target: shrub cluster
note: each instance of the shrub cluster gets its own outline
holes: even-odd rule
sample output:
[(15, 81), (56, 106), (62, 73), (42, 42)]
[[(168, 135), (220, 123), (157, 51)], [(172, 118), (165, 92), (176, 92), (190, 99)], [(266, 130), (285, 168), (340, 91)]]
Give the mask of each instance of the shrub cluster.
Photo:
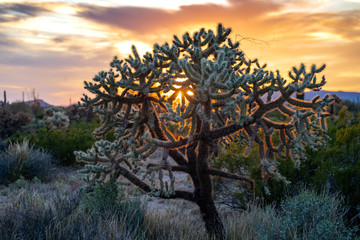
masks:
[(98, 121), (95, 119), (91, 122), (86, 122), (82, 120), (78, 122), (74, 122), (66, 128), (55, 129), (43, 127), (34, 132), (28, 134), (24, 134), (16, 137), (16, 139), (21, 140), (25, 138), (29, 140), (30, 143), (39, 148), (45, 149), (51, 153), (57, 160), (57, 163), (61, 165), (71, 165), (75, 164), (75, 160), (74, 151), (78, 150), (82, 150), (84, 151), (89, 148), (94, 144), (95, 140), (92, 133), (99, 125)]
[(274, 208), (267, 207), (267, 217), (258, 222), (254, 222), (254, 230), (257, 236), (257, 239), (265, 240), (276, 239), (280, 240), (293, 239), (305, 239), (310, 240), (329, 239), (346, 240), (355, 239), (354, 232), (346, 227), (341, 217), (344, 211), (341, 208), (337, 197), (328, 195), (323, 193), (319, 195), (313, 191), (305, 190), (298, 195), (281, 202), (280, 211), (277, 213)]
[[(120, 196), (116, 197), (115, 192), (112, 186), (106, 186), (97, 189), (92, 196), (82, 197), (80, 193), (76, 193), (72, 196), (64, 197), (57, 194), (49, 196), (42, 196), (34, 192), (23, 192), (8, 206), (4, 210), (0, 212), (0, 239), (17, 240), (50, 240), (85, 239), (96, 240), (119, 239), (144, 239), (145, 230), (142, 224), (144, 216), (144, 206), (138, 201), (133, 201)], [(103, 201), (107, 202), (107, 206), (101, 207)], [(111, 192), (110, 197), (104, 193)]]
[[(24, 190), (5, 208), (0, 213), (0, 239), (17, 240), (31, 240), (100, 239), (115, 239), (154, 240), (164, 239), (168, 240), (177, 239), (208, 239), (200, 226), (198, 220), (185, 216), (179, 217), (179, 212), (171, 208), (169, 213), (164, 212), (155, 217), (151, 216), (151, 223), (145, 221), (145, 206), (138, 200), (128, 198), (111, 183), (105, 185), (96, 187), (93, 193), (84, 195), (77, 192), (70, 196), (64, 197), (57, 193), (50, 193), (45, 196), (33, 191)], [(249, 211), (234, 214), (226, 218), (227, 239), (249, 239), (256, 240), (275, 239), (279, 240), (286, 239), (312, 240), (331, 239), (348, 240), (346, 239), (358, 240), (353, 231), (345, 226), (341, 218), (343, 210), (340, 206), (338, 196), (323, 193), (319, 195), (312, 191), (305, 190), (298, 195), (281, 202), (279, 209), (270, 206), (263, 208), (252, 206)]]
[(60, 108), (56, 107), (52, 107), (45, 110), (45, 114), (43, 122), (44, 122), (47, 127), (47, 128), (54, 129), (60, 129), (68, 127), (70, 121), (69, 118)]
[(92, 108), (90, 108), (87, 110), (78, 106), (79, 105), (71, 105), (64, 109), (65, 113), (69, 118), (71, 123), (73, 122), (77, 122), (81, 120), (85, 120), (86, 122), (90, 122), (94, 117), (95, 115)]
[(142, 224), (145, 218), (145, 205), (138, 199), (132, 199), (130, 202), (127, 198), (124, 191), (119, 191), (118, 186), (112, 181), (110, 181), (105, 184), (96, 186), (93, 193), (84, 195), (82, 199), (83, 203), (83, 207), (85, 211), (91, 214), (95, 214), (100, 215), (105, 219), (109, 217), (109, 214), (113, 215), (114, 213), (123, 223), (126, 231), (133, 233), (144, 234), (146, 229), (143, 229)]
[[(271, 194), (267, 195), (262, 192), (262, 180), (260, 171), (256, 168), (259, 162), (259, 158), (256, 151), (251, 152), (249, 156), (246, 157), (238, 153), (243, 151), (243, 147), (233, 143), (225, 149), (222, 149), (217, 157), (213, 159), (212, 164), (218, 168), (225, 168), (233, 172), (241, 174), (249, 175), (256, 181), (255, 193), (255, 197), (259, 197), (264, 203), (280, 202), (286, 194), (296, 195), (303, 186), (308, 186), (320, 192), (324, 187), (329, 188), (331, 192), (340, 192), (345, 199), (345, 203), (350, 205), (356, 208), (360, 200), (360, 190), (359, 186), (360, 178), (360, 124), (356, 114), (351, 114), (346, 107), (342, 107), (328, 122), (328, 134), (330, 138), (325, 148), (321, 148), (315, 152), (307, 148), (306, 155), (307, 159), (303, 161), (299, 168), (296, 168), (294, 163), (291, 159), (279, 160), (280, 164), (278, 167), (279, 172), (291, 182), (287, 186), (284, 182), (271, 179), (267, 180), (267, 186)], [(279, 137), (274, 134), (271, 140), (276, 141)], [(240, 188), (234, 194), (241, 192), (244, 188)]]
[(73, 153), (76, 149), (84, 151), (90, 148), (95, 141), (92, 133), (96, 128), (100, 126), (99, 120), (95, 118), (92, 111), (86, 111), (75, 106), (71, 106), (67, 108), (53, 107), (46, 109), (42, 109), (34, 111), (34, 106), (29, 106), (25, 103), (21, 102), (17, 102), (0, 108), (0, 150), (4, 150), (10, 142), (21, 142), (26, 139), (37, 148), (41, 148), (45, 149), (53, 155), (58, 160), (57, 163), (63, 165), (71, 165), (75, 163), (75, 157)]
[(30, 179), (37, 178), (42, 181), (46, 181), (50, 180), (51, 174), (51, 167), (54, 160), (51, 154), (49, 154), (43, 151), (30, 146), (28, 141), (26, 140), (20, 143), (11, 144), (7, 150), (0, 153), (0, 184), (6, 185), (17, 180), (22, 176), (26, 179)]
[(28, 114), (23, 112), (19, 112), (15, 114), (11, 112), (6, 108), (1, 106), (0, 111), (0, 139), (4, 139), (10, 136), (20, 130), (27, 124), (29, 123), (31, 119), (31, 115)]

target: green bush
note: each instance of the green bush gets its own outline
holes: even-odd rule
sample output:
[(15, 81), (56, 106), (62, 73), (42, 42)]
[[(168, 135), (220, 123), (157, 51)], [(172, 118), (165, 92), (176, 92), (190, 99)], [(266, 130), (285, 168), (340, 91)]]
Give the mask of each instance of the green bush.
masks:
[[(283, 181), (270, 178), (266, 183), (271, 194), (265, 194), (263, 187), (263, 178), (260, 169), (257, 168), (260, 161), (258, 154), (258, 148), (256, 144), (247, 156), (241, 154), (247, 146), (243, 146), (232, 141), (231, 144), (226, 148), (221, 148), (216, 158), (212, 159), (211, 166), (220, 169), (225, 168), (230, 172), (251, 177), (255, 183), (255, 187), (254, 192), (250, 191), (246, 184), (239, 184), (228, 186), (228, 181), (220, 179), (215, 179), (215, 189), (217, 192), (218, 197), (224, 195), (221, 201), (236, 208), (242, 208), (247, 205), (250, 199), (258, 199), (260, 203), (266, 204), (270, 204), (274, 202), (280, 203), (285, 193), (289, 193), (296, 194), (298, 188), (297, 184), (299, 183), (298, 178), (301, 178), (299, 170), (295, 168), (294, 162), (290, 159), (278, 160), (280, 164), (278, 167), (280, 173), (290, 181), (294, 180), (296, 184), (287, 186), (287, 184)], [(273, 137), (275, 142), (277, 136)]]
[(360, 180), (360, 124), (349, 122), (345, 119), (338, 119), (342, 122), (346, 122), (350, 124), (346, 125), (338, 125), (337, 123), (330, 126), (329, 131), (329, 135), (332, 141), (328, 141), (326, 148), (321, 149), (317, 152), (308, 151), (307, 155), (309, 159), (306, 161), (307, 165), (301, 166), (299, 171), (307, 176), (302, 179), (309, 185), (318, 190), (326, 185), (334, 192), (339, 192), (344, 196), (346, 203), (352, 206), (357, 206), (360, 201), (360, 187), (357, 185)]
[[(298, 169), (291, 159), (279, 160), (280, 164), (278, 167), (280, 174), (286, 178), (291, 183), (287, 185), (282, 181), (271, 179), (267, 180), (267, 187), (270, 191), (270, 195), (265, 194), (262, 190), (262, 179), (261, 172), (256, 166), (259, 161), (259, 157), (256, 150), (251, 152), (248, 156), (244, 156), (238, 153), (243, 152), (243, 147), (233, 143), (226, 149), (221, 150), (218, 156), (212, 162), (213, 166), (227, 169), (234, 173), (250, 175), (255, 181), (255, 191), (254, 195), (260, 199), (262, 203), (269, 204), (274, 202), (278, 204), (283, 199), (286, 194), (295, 195), (302, 187), (307, 186), (320, 191), (326, 186), (332, 192), (339, 192), (344, 198), (346, 204), (356, 207), (360, 201), (360, 188), (358, 183), (360, 182), (360, 124), (356, 118), (348, 111), (346, 107), (342, 107), (338, 114), (333, 116), (328, 121), (328, 134), (330, 138), (327, 142), (326, 147), (320, 148), (315, 152), (307, 148), (306, 155), (307, 159), (303, 161)], [(233, 195), (241, 195), (244, 190), (241, 186), (233, 191)], [(278, 137), (274, 134), (272, 140), (277, 141)], [(278, 117), (274, 113), (272, 117)]]
[(99, 125), (98, 121), (93, 121), (88, 123), (82, 120), (82, 121), (72, 123), (68, 128), (61, 129), (57, 129), (41, 128), (35, 132), (19, 137), (21, 139), (25, 137), (33, 144), (37, 147), (46, 149), (53, 154), (59, 164), (64, 165), (71, 165), (75, 163), (75, 158), (74, 154), (73, 154), (75, 150), (80, 150), (84, 151), (89, 148), (94, 144), (95, 140), (92, 133)]
[(0, 183), (5, 185), (15, 181), (22, 176), (26, 179), (31, 179), (36, 178), (42, 181), (49, 181), (51, 177), (51, 167), (54, 160), (51, 155), (43, 151), (36, 149), (29, 145), (28, 141), (25, 140), (21, 143), (11, 144), (8, 149), (0, 154)]
[[(217, 157), (211, 159), (211, 166), (218, 169), (226, 169), (227, 171), (241, 175), (250, 176), (255, 180), (255, 196), (259, 195), (261, 191), (261, 175), (257, 175), (257, 166), (260, 162), (257, 152), (258, 150), (256, 145), (250, 152), (248, 156), (241, 154), (246, 146), (239, 145), (235, 142), (231, 142), (227, 148), (223, 147), (220, 147)], [(253, 199), (253, 192), (249, 188), (247, 184), (239, 183), (225, 179), (215, 178), (214, 181), (214, 189), (217, 202), (226, 205), (235, 209), (244, 209), (250, 200)]]
[(123, 191), (119, 191), (118, 186), (112, 181), (110, 181), (105, 184), (96, 186), (94, 190), (91, 194), (85, 194), (82, 199), (84, 209), (87, 212), (101, 215), (105, 219), (109, 217), (109, 214), (113, 215), (118, 216), (119, 220), (124, 223), (125, 227), (128, 232), (137, 232), (145, 235), (145, 230), (142, 226), (145, 218), (145, 205), (138, 199), (127, 199)]
[(335, 195), (331, 196), (325, 193), (317, 194), (313, 191), (305, 190), (298, 195), (287, 199), (281, 202), (279, 212), (275, 213), (273, 208), (268, 207), (267, 209), (271, 214), (267, 215), (272, 219), (270, 220), (254, 223), (254, 230), (258, 237), (258, 239), (285, 239), (308, 239), (306, 240), (333, 239), (341, 240), (344, 239), (355, 239), (353, 230), (346, 228), (342, 218), (343, 211), (340, 206), (340, 202)]
[(108, 182), (107, 184), (101, 185), (96, 186), (93, 192), (88, 194), (84, 194), (82, 200), (85, 211), (90, 212), (103, 213), (108, 211), (108, 209), (111, 213), (112, 211), (116, 211), (119, 191), (117, 185), (111, 182)]
[(21, 112), (26, 113), (31, 115), (33, 111), (32, 110), (31, 106), (30, 106), (24, 102), (14, 102), (7, 106), (7, 108), (11, 113), (15, 114)]

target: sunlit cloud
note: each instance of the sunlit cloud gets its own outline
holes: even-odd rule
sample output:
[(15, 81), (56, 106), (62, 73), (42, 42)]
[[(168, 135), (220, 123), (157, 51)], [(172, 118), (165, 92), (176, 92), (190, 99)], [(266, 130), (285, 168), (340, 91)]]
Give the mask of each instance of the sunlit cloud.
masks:
[(66, 6), (62, 5), (64, 6), (59, 6), (55, 8), (54, 7), (54, 11), (58, 14), (65, 15), (72, 15), (76, 14), (77, 10), (77, 9), (72, 6), (68, 6), (64, 5)]
[(137, 51), (141, 56), (145, 54), (147, 52), (152, 52), (152, 48), (150, 45), (135, 41), (123, 41), (125, 42), (120, 42), (115, 44), (114, 46), (118, 49), (121, 55), (126, 56), (130, 54), (132, 54), (132, 45), (134, 45), (135, 46)]
[(44, 12), (48, 11), (48, 10), (40, 6), (22, 3), (8, 3), (6, 4), (0, 4), (0, 22), (10, 22), (19, 21), (23, 19), (30, 18), (38, 15)]
[(327, 32), (315, 32), (307, 34), (317, 40), (340, 40), (344, 39), (340, 36), (339, 35)]
[(14, 85), (0, 84), (0, 88), (4, 88), (15, 89), (23, 89), (23, 87), (21, 86)]

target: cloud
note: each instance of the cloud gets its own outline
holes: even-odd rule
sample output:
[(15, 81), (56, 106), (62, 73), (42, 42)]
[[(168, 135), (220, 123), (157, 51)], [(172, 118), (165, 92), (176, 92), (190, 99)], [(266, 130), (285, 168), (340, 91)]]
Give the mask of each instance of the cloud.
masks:
[(63, 43), (69, 40), (68, 39), (67, 37), (56, 37), (52, 39), (53, 42), (58, 43)]
[(337, 33), (348, 39), (355, 39), (360, 40), (360, 10), (353, 10), (351, 11), (346, 11), (340, 12), (336, 14), (332, 14), (329, 18), (324, 25), (324, 26), (329, 28), (335, 33)]
[(14, 85), (0, 84), (0, 88), (4, 88), (17, 89), (23, 89), (23, 87), (22, 86)]
[(267, 13), (280, 10), (281, 5), (270, 1), (231, 0), (230, 1), (231, 6), (227, 6), (212, 4), (202, 4), (185, 6), (181, 6), (179, 10), (173, 11), (153, 8), (133, 7), (118, 7), (114, 8), (95, 6), (87, 6), (86, 10), (80, 11), (77, 15), (92, 21), (114, 27), (131, 31), (137, 34), (152, 34), (166, 30), (172, 30), (184, 26), (194, 24), (198, 25), (221, 22), (231, 22), (237, 24), (241, 21), (244, 26), (245, 22), (254, 21), (259, 17)]
[(304, 7), (313, 7), (320, 6), (320, 4), (302, 0), (285, 1), (275, 0), (271, 1), (229, 0), (229, 6), (210, 4), (200, 4), (196, 5), (182, 6), (176, 11), (172, 11), (161, 9), (137, 7), (120, 7), (84, 6), (84, 11), (79, 11), (78, 16), (109, 27), (121, 30), (126, 30), (132, 32), (132, 37), (138, 40), (147, 41), (155, 35), (157, 40), (166, 32), (179, 32), (189, 28), (186, 26), (193, 26), (210, 25), (213, 29), (219, 21), (226, 26), (230, 26), (238, 33), (242, 35), (249, 34), (255, 37), (266, 37), (270, 35), (280, 35), (297, 38), (301, 35), (308, 33), (329, 31), (331, 33), (338, 34), (345, 38), (351, 39), (360, 37), (360, 10), (332, 12), (324, 12), (302, 11), (296, 12), (289, 10), (289, 6), (296, 10), (293, 6)]
[(10, 22), (19, 21), (19, 20), (37, 16), (38, 15), (44, 12), (49, 12), (49, 10), (40, 6), (34, 5), (35, 4), (15, 3), (9, 3), (5, 4), (0, 4), (0, 23), (3, 22)]
[[(9, 37), (2, 33), (0, 33), (0, 50), (5, 47), (14, 47), (18, 46), (18, 39), (13, 38)], [(0, 31), (2, 31), (2, 29), (0, 26)]]
[(15, 52), (11, 50), (4, 49), (0, 50), (0, 65), (15, 66), (22, 66), (41, 69), (45, 69), (45, 68), (58, 70), (68, 68), (79, 68), (93, 66), (101, 66), (104, 62), (108, 63), (111, 59), (111, 49), (104, 51), (104, 49), (98, 51), (91, 49), (92, 53), (91, 56), (87, 56), (85, 50), (77, 48), (77, 52), (73, 53), (58, 51), (44, 51), (38, 50), (35, 52)]
[(340, 35), (342, 38), (349, 39), (360, 39), (360, 10), (333, 12), (321, 12), (309, 13), (305, 12), (293, 13), (287, 13), (266, 18), (262, 22), (262, 29), (268, 29), (265, 31), (276, 31), (288, 36), (294, 36), (296, 39), (300, 35), (304, 36), (306, 33), (327, 32)]

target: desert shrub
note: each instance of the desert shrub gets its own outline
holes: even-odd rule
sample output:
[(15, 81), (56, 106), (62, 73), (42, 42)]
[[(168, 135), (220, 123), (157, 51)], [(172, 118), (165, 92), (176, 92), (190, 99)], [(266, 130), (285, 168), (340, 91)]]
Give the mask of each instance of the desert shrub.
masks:
[[(294, 162), (290, 159), (278, 159), (279, 164), (278, 169), (282, 176), (286, 177), (290, 182), (294, 181), (293, 185), (288, 185), (283, 181), (277, 180), (270, 177), (267, 181), (267, 187), (270, 193), (270, 194), (264, 192), (263, 187), (263, 178), (260, 170), (258, 166), (260, 159), (257, 152), (258, 150), (255, 146), (246, 157), (242, 153), (247, 146), (235, 142), (234, 140), (229, 146), (221, 148), (218, 154), (211, 162), (211, 166), (220, 169), (225, 169), (232, 173), (246, 175), (250, 175), (253, 180), (254, 178), (255, 186), (254, 191), (250, 191), (247, 184), (233, 183), (232, 185), (227, 179), (216, 179), (214, 183), (215, 189), (217, 193), (218, 202), (223, 203), (235, 209), (244, 209), (249, 202), (249, 201), (257, 199), (258, 203), (265, 204), (280, 203), (286, 193), (294, 194), (298, 193), (299, 183), (300, 178), (304, 177), (299, 170), (295, 168)], [(272, 140), (276, 141), (276, 132)], [(301, 166), (307, 164), (305, 160)]]
[(30, 106), (24, 102), (14, 102), (7, 106), (7, 108), (11, 113), (15, 114), (19, 112), (23, 112), (28, 114), (32, 114), (32, 110), (31, 106)]
[(61, 108), (56, 107), (52, 107), (45, 110), (44, 123), (48, 128), (53, 129), (60, 129), (68, 127), (70, 122), (69, 117), (65, 114)]
[[(211, 166), (220, 169), (225, 169), (230, 172), (242, 175), (250, 175), (255, 180), (255, 196), (259, 195), (261, 191), (261, 175), (256, 175), (257, 171), (257, 166), (260, 162), (257, 152), (259, 150), (255, 146), (251, 151), (247, 157), (242, 154), (246, 146), (233, 141), (226, 147), (219, 147), (218, 155), (211, 160)], [(216, 198), (218, 203), (224, 204), (235, 209), (244, 209), (254, 194), (254, 192), (249, 190), (248, 184), (240, 183), (219, 178), (214, 178), (214, 189), (216, 192)]]
[(93, 192), (89, 194), (84, 194), (83, 197), (83, 206), (85, 210), (86, 211), (91, 212), (102, 213), (108, 210), (112, 211), (116, 210), (119, 191), (117, 185), (112, 182), (108, 182), (107, 184), (101, 185), (96, 186)]
[(266, 211), (268, 211), (268, 219), (254, 223), (254, 230), (257, 235), (258, 239), (305, 239), (309, 240), (328, 239), (354, 239), (353, 230), (346, 228), (342, 218), (341, 218), (343, 211), (340, 206), (340, 203), (336, 195), (329, 195), (325, 193), (317, 194), (313, 191), (305, 190), (298, 195), (287, 199), (281, 202), (280, 209), (277, 214), (274, 209), (275, 208), (267, 207)]
[(87, 110), (84, 109), (74, 104), (75, 105), (71, 105), (65, 108), (64, 110), (67, 116), (69, 116), (70, 122), (77, 122), (81, 120), (85, 120), (86, 122), (90, 122), (95, 116), (94, 112), (93, 114), (93, 109), (91, 108)]
[(27, 138), (33, 144), (37, 147), (45, 149), (48, 151), (58, 160), (57, 163), (61, 165), (71, 165), (75, 163), (74, 151), (80, 149), (84, 150), (84, 151), (93, 145), (95, 141), (95, 139), (92, 134), (92, 131), (99, 126), (99, 123), (95, 120), (91, 122), (86, 122), (82, 119), (81, 121), (70, 124), (68, 128), (58, 129), (41, 128), (35, 132), (28, 134), (23, 135), (18, 138), (19, 139)]
[[(342, 107), (336, 116), (334, 114), (328, 122), (328, 129), (327, 133), (329, 137), (327, 141), (326, 147), (320, 147), (317, 152), (306, 147), (306, 158), (298, 169), (295, 164), (291, 159), (278, 159), (279, 164), (278, 170), (291, 184), (285, 184), (284, 182), (269, 178), (267, 184), (270, 194), (265, 194), (262, 190), (262, 182), (261, 173), (257, 166), (259, 161), (259, 157), (255, 151), (250, 153), (250, 158), (253, 162), (253, 164), (242, 154), (244, 147), (233, 143), (229, 146), (221, 150), (216, 158), (211, 163), (214, 167), (227, 169), (231, 172), (237, 173), (250, 172), (252, 177), (255, 181), (255, 190), (254, 194), (255, 198), (260, 199), (260, 203), (269, 204), (274, 203), (279, 204), (286, 195), (296, 195), (302, 187), (307, 186), (320, 191), (326, 186), (332, 193), (339, 192), (344, 198), (344, 204), (357, 208), (360, 201), (360, 189), (359, 185), (360, 177), (360, 125), (351, 112), (348, 111), (346, 107)], [(232, 193), (225, 194), (235, 201), (240, 202), (244, 200), (243, 195), (247, 193), (241, 185), (237, 185), (232, 189)], [(274, 133), (272, 137), (272, 141), (277, 141), (278, 136)], [(348, 218), (352, 219), (356, 216), (353, 215)], [(359, 215), (356, 220), (360, 223)], [(278, 117), (274, 113), (272, 117)]]
[(94, 190), (91, 194), (85, 194), (82, 199), (85, 211), (94, 214), (99, 214), (105, 219), (109, 217), (109, 214), (116, 216), (123, 222), (125, 226), (127, 231), (132, 232), (137, 232), (141, 234), (145, 234), (145, 230), (142, 226), (145, 218), (145, 205), (138, 199), (127, 199), (123, 191), (119, 191), (118, 186), (112, 181), (110, 181), (105, 184), (96, 186)]
[[(69, 220), (74, 224), (74, 220), (70, 216), (75, 212), (79, 205), (80, 200), (76, 195), (69, 197), (60, 197), (60, 195), (56, 195), (49, 199), (45, 199), (35, 192), (23, 192), (15, 199), (13, 203), (9, 206), (1, 213), (0, 222), (0, 239), (51, 239), (47, 237), (49, 229), (54, 230), (58, 233), (60, 232), (65, 233), (71, 233), (68, 238), (64, 235), (52, 239), (77, 239), (79, 238), (71, 238), (71, 236), (81, 236), (81, 230), (79, 233), (77, 226), (79, 225), (74, 225), (70, 232), (69, 229), (56, 229)], [(55, 232), (51, 233), (56, 236)], [(77, 224), (81, 224), (78, 221)]]
[(22, 174), (25, 178), (26, 179), (34, 179), (35, 177), (41, 180), (42, 181), (49, 181), (51, 176), (51, 170), (52, 164), (54, 161), (54, 159), (52, 155), (48, 153), (43, 150), (35, 149), (33, 149), (31, 153), (28, 157), (25, 163)]
[(26, 124), (28, 124), (32, 118), (31, 115), (23, 112), (19, 112), (15, 114), (11, 112), (6, 108), (0, 108), (0, 139), (4, 139), (12, 135), (18, 131), (22, 130)]
[(7, 184), (15, 181), (22, 176), (27, 179), (37, 178), (42, 181), (46, 181), (50, 180), (52, 163), (54, 159), (51, 155), (41, 150), (37, 149), (30, 145), (29, 146), (29, 141), (25, 140), (21, 143), (11, 144), (8, 149), (0, 154), (0, 184)]

